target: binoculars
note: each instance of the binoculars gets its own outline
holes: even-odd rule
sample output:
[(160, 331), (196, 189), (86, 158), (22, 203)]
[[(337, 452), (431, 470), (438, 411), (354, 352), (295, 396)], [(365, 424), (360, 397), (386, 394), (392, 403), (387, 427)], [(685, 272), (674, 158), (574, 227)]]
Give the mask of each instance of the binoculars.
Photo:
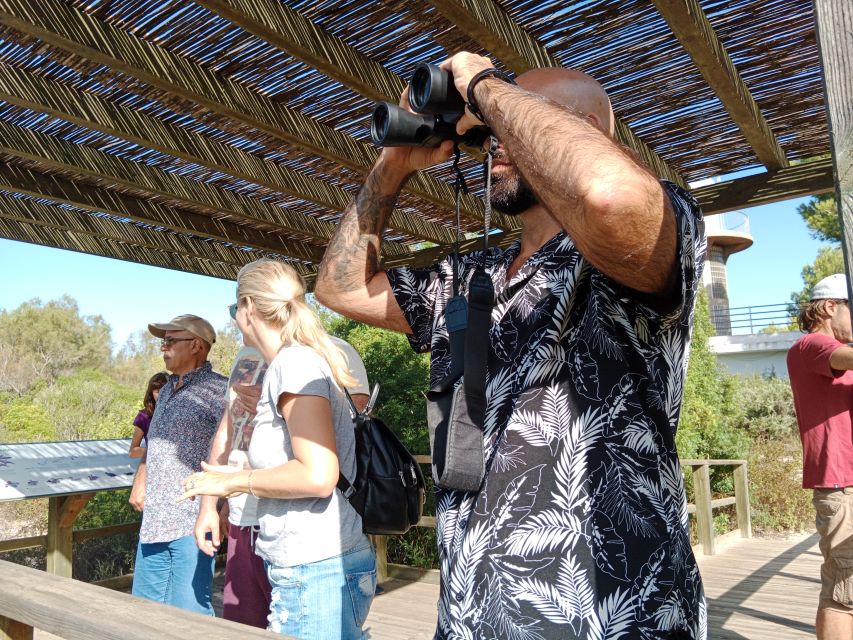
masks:
[(421, 64), (416, 67), (409, 84), (409, 102), (415, 114), (389, 102), (377, 102), (371, 117), (371, 137), (377, 146), (405, 146), (438, 147), (442, 141), (450, 139), (464, 146), (479, 147), (491, 133), (487, 126), (473, 127), (460, 136), (456, 131), (456, 124), (464, 113), (466, 104), (461, 94), (457, 91), (451, 74), (435, 65)]

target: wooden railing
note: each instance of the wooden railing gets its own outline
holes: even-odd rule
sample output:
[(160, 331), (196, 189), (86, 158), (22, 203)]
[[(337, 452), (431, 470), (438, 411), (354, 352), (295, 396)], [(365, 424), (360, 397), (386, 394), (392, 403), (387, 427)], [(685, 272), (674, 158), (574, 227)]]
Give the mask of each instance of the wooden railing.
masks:
[[(717, 538), (714, 527), (713, 510), (735, 504), (738, 529), (730, 534), (742, 538), (752, 538), (747, 469), (747, 460), (698, 460), (688, 459), (680, 461), (683, 468), (691, 467), (692, 471), (695, 502), (687, 505), (688, 514), (695, 514), (695, 524), (701, 552), (707, 555), (715, 555)], [(434, 572), (414, 570), (403, 565), (389, 565), (387, 561), (387, 541), (384, 536), (372, 536), (377, 552), (377, 563), (380, 582), (390, 576), (409, 578), (426, 576), (429, 581), (437, 581), (437, 576)], [(710, 483), (710, 470), (711, 466), (729, 466), (733, 468), (734, 478), (734, 496), (713, 499)], [(436, 526), (435, 516), (423, 516), (417, 526), (432, 528)], [(414, 456), (418, 462), (425, 465), (431, 464), (431, 457), (427, 455)]]
[(203, 638), (207, 640), (240, 640), (284, 638), (280, 635), (222, 619), (191, 612), (67, 578), (0, 560), (0, 640), (33, 640), (35, 629), (69, 640), (186, 640), (190, 638)]
[[(694, 503), (687, 504), (687, 512), (695, 516), (695, 524), (700, 550), (706, 555), (715, 555), (717, 548), (717, 539), (714, 526), (713, 510), (734, 504), (736, 511), (737, 529), (724, 537), (752, 538), (747, 469), (747, 460), (688, 460), (681, 460), (682, 468), (692, 468)], [(48, 572), (70, 576), (71, 552), (71, 542), (138, 531), (139, 523), (130, 523), (93, 529), (71, 531), (69, 525), (46, 535), (0, 541), (0, 553), (8, 551), (39, 546), (48, 546)], [(437, 572), (398, 565), (390, 565), (387, 561), (387, 539), (383, 536), (371, 536), (377, 551), (377, 569), (380, 583), (389, 577), (415, 578), (438, 581)], [(710, 468), (716, 466), (731, 467), (734, 475), (734, 496), (714, 499), (711, 492), (710, 479)], [(417, 526), (435, 529), (436, 521), (434, 516), (423, 516)], [(414, 456), (420, 464), (431, 464), (430, 455)], [(113, 581), (108, 580), (103, 582), (106, 586), (124, 585), (126, 580)], [(66, 535), (58, 535), (60, 530)], [(51, 555), (55, 560), (50, 563)]]
[[(736, 510), (737, 529), (730, 533), (740, 538), (752, 538), (747, 467), (747, 460), (688, 460), (681, 460), (682, 468), (691, 467), (694, 491), (695, 504), (688, 504), (688, 513), (695, 514), (697, 536), (704, 555), (714, 555), (716, 551), (716, 539), (713, 515), (713, 509), (734, 505)], [(734, 496), (714, 499), (711, 492), (710, 479), (710, 470), (712, 466), (732, 467), (734, 478)]]

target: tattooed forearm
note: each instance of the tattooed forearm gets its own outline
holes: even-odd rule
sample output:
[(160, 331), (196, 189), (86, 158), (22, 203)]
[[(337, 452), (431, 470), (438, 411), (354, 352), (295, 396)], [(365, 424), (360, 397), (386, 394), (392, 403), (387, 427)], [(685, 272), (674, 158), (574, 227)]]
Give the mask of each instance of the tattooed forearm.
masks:
[(399, 194), (400, 185), (389, 187), (382, 179), (378, 171), (373, 171), (343, 214), (340, 224), (326, 251), (318, 279), (322, 280), (328, 289), (330, 285), (335, 289), (341, 291), (351, 290), (364, 285), (379, 269), (379, 261), (381, 241), (387, 218), (391, 212)]
[(604, 273), (633, 288), (652, 293), (665, 293), (671, 285), (674, 277), (676, 236), (674, 218), (668, 201), (657, 178), (626, 149), (599, 129), (585, 114), (498, 80), (490, 80), (477, 84), (477, 101), (488, 123), (506, 149), (511, 160), (540, 203), (569, 234), (585, 257)]

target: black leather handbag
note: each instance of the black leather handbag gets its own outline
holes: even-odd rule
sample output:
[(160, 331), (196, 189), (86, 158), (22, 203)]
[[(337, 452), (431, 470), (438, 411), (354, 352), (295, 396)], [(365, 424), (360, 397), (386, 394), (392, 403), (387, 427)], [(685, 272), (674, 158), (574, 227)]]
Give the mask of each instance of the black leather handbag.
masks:
[(391, 429), (379, 419), (370, 415), (380, 387), (376, 384), (365, 411), (359, 413), (350, 395), (346, 392), (354, 419), (357, 478), (351, 483), (341, 472), (337, 486), (349, 503), (362, 517), (363, 533), (385, 535), (402, 535), (418, 522), (422, 515), (425, 496), (425, 482), (419, 465)]

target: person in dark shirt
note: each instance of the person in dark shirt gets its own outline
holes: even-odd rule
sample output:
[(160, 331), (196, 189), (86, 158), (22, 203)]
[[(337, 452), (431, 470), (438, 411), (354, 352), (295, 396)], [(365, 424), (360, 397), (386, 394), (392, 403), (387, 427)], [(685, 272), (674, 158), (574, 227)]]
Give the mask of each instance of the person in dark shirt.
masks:
[(150, 378), (143, 401), (143, 407), (138, 413), (133, 422), (134, 430), (128, 454), (130, 458), (140, 458), (145, 454), (147, 446), (147, 437), (151, 418), (154, 412), (156, 404), (161, 388), (165, 385), (168, 380), (168, 375), (164, 372), (158, 372)]
[(213, 615), (211, 596), (213, 559), (198, 550), (193, 533), (198, 511), (198, 501), (175, 502), (181, 492), (181, 479), (190, 473), (200, 470), (225, 407), (227, 378), (213, 371), (207, 356), (215, 339), (215, 332), (208, 322), (194, 315), (181, 315), (166, 323), (148, 325), (149, 331), (162, 341), (161, 348), (165, 366), (172, 374), (161, 390), (150, 425), (147, 450), (138, 467), (129, 499), (130, 504), (143, 514), (135, 563), (132, 594), (204, 614)]
[[(568, 69), (535, 69), (518, 77), (516, 86), (504, 80), (486, 57), (462, 52), (443, 62), (461, 96), (470, 96), (499, 143), (493, 157), (491, 203), (501, 214), (518, 217), (522, 227), (520, 242), (460, 257), (457, 269), (450, 258), (429, 268), (380, 269), (382, 233), (404, 183), (417, 171), (447, 160), (453, 149), (449, 140), (436, 149), (411, 147), (385, 148), (340, 222), (318, 273), (315, 294), (320, 302), (353, 319), (407, 334), (415, 351), (431, 353), (431, 387), (449, 378), (452, 360), (445, 310), (454, 293), (452, 271), (458, 272), (460, 292), (466, 296), (473, 273), (482, 265), (493, 283), (494, 299), (486, 350), (485, 417), (481, 425), (483, 455), (470, 466), (485, 468), (478, 489), (443, 487), (437, 491), (437, 531), (441, 576), (436, 638), (482, 637), (703, 639), (707, 636), (706, 604), (699, 572), (690, 547), (683, 480), (675, 446), (695, 301), (706, 245), (701, 214), (689, 192), (656, 176), (614, 139), (615, 121), (606, 92), (591, 76)], [(456, 125), (459, 133), (482, 123), (468, 112)]]

